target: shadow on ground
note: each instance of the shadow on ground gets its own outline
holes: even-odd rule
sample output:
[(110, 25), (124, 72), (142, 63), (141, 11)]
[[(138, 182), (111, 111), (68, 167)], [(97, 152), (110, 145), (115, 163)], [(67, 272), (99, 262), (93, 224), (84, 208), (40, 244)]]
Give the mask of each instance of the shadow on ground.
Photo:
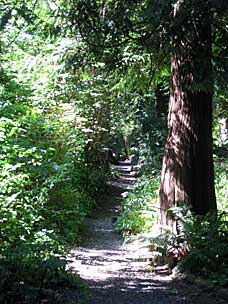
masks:
[(134, 168), (130, 163), (123, 163), (117, 168), (120, 173), (118, 178), (110, 184), (110, 188), (107, 194), (101, 197), (91, 217), (87, 218), (86, 223), (87, 230), (80, 247), (76, 247), (71, 251), (69, 268), (78, 273), (83, 280), (89, 285), (91, 293), (89, 304), (194, 304), (198, 303), (213, 304), (227, 303), (218, 300), (217, 296), (190, 283), (182, 280), (173, 281), (171, 276), (155, 276), (148, 270), (148, 261), (137, 258), (142, 254), (139, 248), (132, 248), (124, 244), (122, 237), (113, 230), (113, 219), (121, 208), (121, 194), (127, 191), (132, 187), (132, 183), (136, 180)]

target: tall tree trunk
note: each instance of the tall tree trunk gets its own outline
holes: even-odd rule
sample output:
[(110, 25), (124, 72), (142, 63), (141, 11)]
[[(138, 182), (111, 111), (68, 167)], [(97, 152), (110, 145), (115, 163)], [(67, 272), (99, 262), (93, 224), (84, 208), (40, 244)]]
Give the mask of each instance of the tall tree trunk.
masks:
[(187, 23), (183, 24), (186, 19), (186, 3), (183, 1), (177, 1), (174, 14), (174, 22), (179, 25), (173, 36), (173, 49), (171, 71), (171, 90), (169, 103), (168, 124), (168, 134), (164, 154), (159, 197), (160, 207), (160, 224), (171, 226), (175, 231), (175, 222), (173, 216), (169, 214), (168, 209), (185, 203), (189, 205), (195, 214), (205, 214), (211, 210), (216, 210), (216, 203), (214, 187), (214, 175), (212, 153), (212, 103), (213, 87), (211, 57), (211, 29), (209, 13), (210, 11), (210, 1), (204, 1), (200, 9), (196, 0), (191, 2), (194, 7), (187, 8), (193, 12)]

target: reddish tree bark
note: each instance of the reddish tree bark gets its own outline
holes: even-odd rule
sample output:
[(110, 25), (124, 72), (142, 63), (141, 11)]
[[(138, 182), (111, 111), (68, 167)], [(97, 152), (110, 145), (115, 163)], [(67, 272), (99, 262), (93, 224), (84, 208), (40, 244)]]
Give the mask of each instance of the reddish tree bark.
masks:
[[(173, 49), (171, 71), (171, 90), (169, 103), (168, 124), (168, 134), (164, 154), (160, 188), (159, 195), (160, 221), (161, 225), (167, 225), (175, 228), (175, 222), (173, 217), (169, 214), (168, 209), (185, 203), (189, 205), (196, 214), (205, 214), (211, 210), (216, 210), (216, 203), (214, 185), (214, 175), (212, 153), (212, 101), (213, 89), (211, 55), (211, 35), (210, 12), (210, 1), (204, 1), (200, 8), (196, 6), (193, 15), (188, 19), (185, 14), (186, 6), (185, 1), (177, 1), (174, 14), (174, 21), (178, 26), (173, 38)], [(185, 19), (188, 20), (183, 24)]]

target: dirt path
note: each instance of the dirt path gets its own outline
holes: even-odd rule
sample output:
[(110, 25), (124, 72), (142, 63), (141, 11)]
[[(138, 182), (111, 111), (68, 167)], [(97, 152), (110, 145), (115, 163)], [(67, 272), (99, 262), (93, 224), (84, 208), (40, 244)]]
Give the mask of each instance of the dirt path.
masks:
[(122, 237), (113, 231), (113, 222), (120, 207), (121, 195), (131, 187), (131, 182), (135, 180), (134, 174), (131, 163), (122, 163), (118, 169), (121, 173), (120, 178), (110, 185), (110, 192), (101, 198), (95, 211), (92, 217), (87, 219), (87, 226), (88, 228), (84, 242), (78, 247), (72, 250), (71, 263), (71, 268), (79, 273), (80, 276), (87, 282), (91, 289), (92, 294), (90, 304), (150, 304), (154, 303), (159, 304), (190, 304), (195, 302), (189, 300), (177, 289), (182, 285), (174, 286), (169, 276), (155, 276), (148, 270), (147, 263), (140, 258), (142, 254), (139, 248), (134, 248), (124, 245)]

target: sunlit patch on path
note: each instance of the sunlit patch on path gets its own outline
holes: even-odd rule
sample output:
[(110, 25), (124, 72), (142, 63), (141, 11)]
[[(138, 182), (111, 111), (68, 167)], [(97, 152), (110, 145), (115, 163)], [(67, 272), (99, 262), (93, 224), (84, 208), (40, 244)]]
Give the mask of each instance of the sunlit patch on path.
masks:
[(97, 304), (101, 303), (106, 304), (135, 304), (163, 303), (161, 304), (189, 303), (185, 298), (181, 298), (178, 294), (174, 294), (170, 293), (170, 287), (171, 281), (170, 277), (155, 277), (148, 269), (148, 260), (139, 259), (142, 253), (140, 248), (131, 247), (129, 244), (124, 244), (123, 240), (120, 235), (113, 231), (113, 220), (120, 208), (121, 195), (132, 187), (132, 183), (136, 180), (134, 169), (130, 162), (123, 163), (117, 168), (121, 174), (117, 179), (110, 184), (110, 192), (101, 199), (92, 217), (87, 219), (87, 229), (85, 239), (81, 246), (73, 249), (71, 253), (71, 262), (69, 266), (81, 276), (89, 285), (92, 291), (91, 304)]

